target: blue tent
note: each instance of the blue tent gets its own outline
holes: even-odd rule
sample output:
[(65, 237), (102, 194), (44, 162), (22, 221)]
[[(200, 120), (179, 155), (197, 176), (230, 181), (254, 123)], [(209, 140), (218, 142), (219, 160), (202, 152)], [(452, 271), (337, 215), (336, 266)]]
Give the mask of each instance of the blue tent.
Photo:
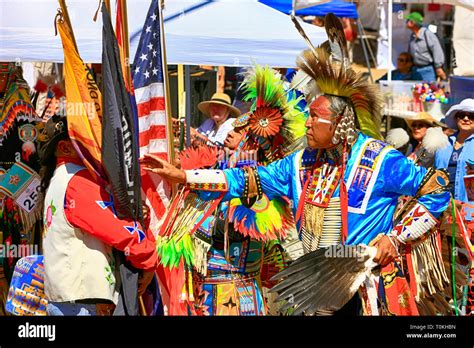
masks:
[[(333, 12), (337, 17), (358, 18), (358, 14), (356, 9), (356, 5), (352, 3), (345, 2), (341, 0), (332, 0), (332, 1), (296, 11), (296, 15), (300, 15), (304, 16), (308, 15), (317, 16), (324, 16), (328, 13)], [(286, 14), (290, 14), (292, 10), (292, 0), (260, 0), (258, 1)]]

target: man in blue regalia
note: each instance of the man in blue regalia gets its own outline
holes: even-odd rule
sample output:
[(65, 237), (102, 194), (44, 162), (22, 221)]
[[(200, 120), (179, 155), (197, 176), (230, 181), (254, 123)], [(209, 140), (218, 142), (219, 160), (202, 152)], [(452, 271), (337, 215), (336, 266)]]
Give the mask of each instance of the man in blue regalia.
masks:
[[(306, 98), (309, 102), (310, 116), (307, 121), (307, 148), (266, 166), (217, 170), (181, 170), (153, 156), (148, 156), (141, 161), (146, 169), (154, 172), (173, 182), (185, 184), (192, 189), (199, 190), (201, 198), (214, 199), (225, 191), (224, 201), (239, 197), (249, 199), (264, 194), (270, 199), (277, 197), (286, 197), (291, 201), (299, 232), (306, 253), (340, 244), (351, 245), (370, 245), (376, 247), (376, 254), (372, 259), (380, 266), (380, 274), (366, 278), (359, 293), (363, 301), (364, 315), (394, 314), (409, 315), (419, 314), (413, 299), (421, 295), (422, 287), (416, 288), (415, 275), (408, 285), (402, 270), (400, 253), (405, 254), (412, 244), (426, 239), (437, 244), (436, 238), (428, 238), (438, 223), (438, 219), (449, 203), (449, 193), (445, 190), (449, 180), (444, 172), (415, 166), (400, 153), (380, 140), (380, 122), (382, 107), (382, 97), (376, 86), (370, 84), (359, 74), (339, 63), (335, 62), (327, 51), (319, 47), (314, 50), (304, 51), (297, 61), (298, 66), (311, 78)], [(394, 216), (400, 196), (414, 197), (401, 209), (394, 222)], [(427, 256), (439, 268), (443, 264), (434, 253)], [(397, 282), (388, 282), (384, 274), (390, 274)], [(262, 119), (258, 122), (262, 128), (269, 123)], [(434, 283), (443, 281), (435, 278)]]

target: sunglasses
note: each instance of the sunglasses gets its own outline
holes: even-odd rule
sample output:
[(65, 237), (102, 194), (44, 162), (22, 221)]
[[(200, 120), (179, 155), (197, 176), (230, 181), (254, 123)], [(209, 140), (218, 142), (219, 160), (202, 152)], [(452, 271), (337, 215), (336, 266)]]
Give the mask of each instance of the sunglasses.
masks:
[(414, 123), (410, 126), (413, 128), (426, 128), (430, 126), (425, 123)]
[(460, 112), (462, 113), (456, 113), (455, 118), (459, 120), (462, 120), (466, 118), (467, 116), (470, 121), (474, 121), (474, 113)]

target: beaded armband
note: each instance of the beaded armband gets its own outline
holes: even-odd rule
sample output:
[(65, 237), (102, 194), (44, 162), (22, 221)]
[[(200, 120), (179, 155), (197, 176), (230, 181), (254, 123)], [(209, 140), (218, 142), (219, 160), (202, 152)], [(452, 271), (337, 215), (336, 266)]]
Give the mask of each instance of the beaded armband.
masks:
[(441, 193), (447, 191), (449, 182), (449, 177), (445, 169), (441, 169), (429, 168), (424, 177), (422, 181), (415, 197), (418, 198), (424, 195), (429, 194), (434, 194)]
[(391, 233), (398, 241), (405, 244), (408, 243), (420, 241), (428, 236), (427, 232), (437, 225), (438, 221), (431, 214), (422, 204), (416, 203), (411, 210), (409, 210), (398, 224), (394, 228)]
[(194, 190), (224, 192), (228, 190), (228, 186), (226, 176), (222, 170), (185, 170), (186, 176), (186, 185), (189, 189)]

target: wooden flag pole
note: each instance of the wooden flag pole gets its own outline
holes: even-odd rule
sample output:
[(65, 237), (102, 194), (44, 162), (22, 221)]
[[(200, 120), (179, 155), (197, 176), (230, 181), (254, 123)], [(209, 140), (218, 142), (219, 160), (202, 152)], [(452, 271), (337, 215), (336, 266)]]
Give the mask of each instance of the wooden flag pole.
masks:
[(69, 29), (72, 40), (72, 41), (77, 52), (78, 52), (77, 42), (76, 41), (70, 20), (70, 19), (67, 8), (66, 1), (67, 0), (58, 0), (62, 11), (62, 15)]
[(179, 149), (181, 152), (184, 148), (184, 138), (185, 134), (184, 125), (183, 121), (185, 120), (186, 108), (185, 96), (184, 85), (184, 69), (182, 64), (179, 64), (177, 73), (178, 87), (178, 115), (180, 131), (180, 140)]
[(130, 58), (129, 60), (130, 52), (129, 36), (128, 25), (128, 16), (127, 5), (126, 0), (119, 0), (121, 5), (122, 13), (121, 17), (124, 39), (123, 37), (124, 51), (124, 57), (125, 75), (124, 79), (126, 80), (126, 85), (130, 87), (131, 85)]
[[(165, 106), (166, 113), (167, 117), (167, 122), (168, 130), (167, 134), (168, 142), (168, 159), (170, 163), (174, 163), (175, 159), (174, 146), (174, 138), (172, 130), (172, 120), (170, 104), (169, 78), (166, 55), (166, 48), (164, 30), (164, 20), (162, 14), (162, 7), (164, 7), (164, 1), (161, 0), (158, 6), (159, 17), (160, 23), (160, 38), (162, 53), (163, 82), (164, 84)], [(173, 185), (173, 191), (177, 190), (176, 189), (176, 185)]]

